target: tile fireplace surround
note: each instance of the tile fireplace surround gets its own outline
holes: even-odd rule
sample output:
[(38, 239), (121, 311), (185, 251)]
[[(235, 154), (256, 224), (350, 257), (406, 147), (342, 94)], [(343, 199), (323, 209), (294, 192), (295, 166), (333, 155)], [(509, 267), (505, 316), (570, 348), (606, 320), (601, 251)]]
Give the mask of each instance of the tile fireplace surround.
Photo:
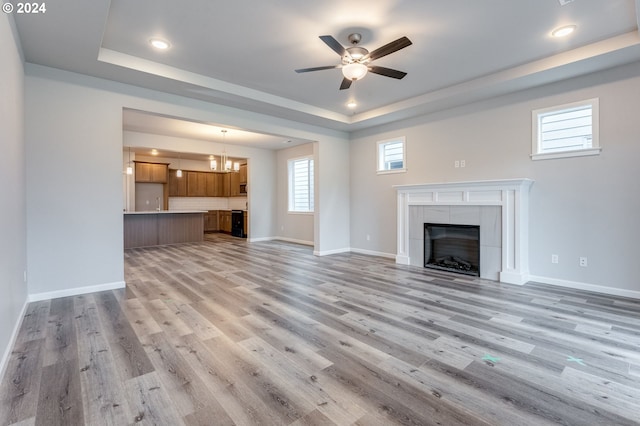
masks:
[(393, 186), (397, 191), (397, 246), (396, 263), (410, 265), (423, 266), (424, 235), (423, 226), (424, 222), (469, 225), (480, 225), (481, 239), (480, 255), (481, 259), (481, 277), (508, 283), (521, 285), (527, 282), (529, 277), (528, 256), (528, 208), (529, 190), (534, 181), (532, 179), (515, 179), (424, 184)]

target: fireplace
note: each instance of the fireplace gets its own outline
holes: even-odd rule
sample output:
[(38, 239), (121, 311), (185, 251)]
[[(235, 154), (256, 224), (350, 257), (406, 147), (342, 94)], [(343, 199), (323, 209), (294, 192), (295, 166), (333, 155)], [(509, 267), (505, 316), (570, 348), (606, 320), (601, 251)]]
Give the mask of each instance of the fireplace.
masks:
[(424, 267), (474, 276), (480, 276), (480, 227), (475, 225), (438, 224), (432, 223), (424, 223)]
[(424, 223), (479, 225), (482, 233), (480, 251), (481, 268), (480, 278), (521, 285), (529, 280), (528, 222), (529, 190), (534, 181), (524, 178), (512, 179), (414, 184), (393, 186), (397, 191), (397, 244), (396, 263), (424, 267)]

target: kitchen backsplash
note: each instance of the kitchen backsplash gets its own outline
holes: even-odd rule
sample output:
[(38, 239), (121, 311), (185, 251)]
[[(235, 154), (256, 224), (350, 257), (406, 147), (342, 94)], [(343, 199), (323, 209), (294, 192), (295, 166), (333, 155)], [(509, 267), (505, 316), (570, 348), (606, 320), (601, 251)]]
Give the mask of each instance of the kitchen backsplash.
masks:
[(247, 197), (234, 197), (230, 198), (218, 197), (169, 197), (169, 210), (242, 210), (246, 209), (247, 203)]

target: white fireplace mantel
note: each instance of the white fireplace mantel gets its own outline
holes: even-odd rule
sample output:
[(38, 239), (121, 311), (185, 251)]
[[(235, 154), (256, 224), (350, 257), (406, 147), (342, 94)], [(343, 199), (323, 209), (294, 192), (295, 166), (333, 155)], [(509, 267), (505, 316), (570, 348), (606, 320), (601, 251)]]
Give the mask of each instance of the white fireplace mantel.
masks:
[(529, 178), (515, 179), (419, 184), (393, 186), (397, 191), (397, 248), (396, 263), (409, 265), (411, 257), (409, 239), (409, 207), (437, 205), (442, 206), (501, 206), (501, 231), (502, 241), (500, 281), (520, 285), (526, 283), (529, 278), (528, 253), (528, 212), (529, 190), (534, 181)]

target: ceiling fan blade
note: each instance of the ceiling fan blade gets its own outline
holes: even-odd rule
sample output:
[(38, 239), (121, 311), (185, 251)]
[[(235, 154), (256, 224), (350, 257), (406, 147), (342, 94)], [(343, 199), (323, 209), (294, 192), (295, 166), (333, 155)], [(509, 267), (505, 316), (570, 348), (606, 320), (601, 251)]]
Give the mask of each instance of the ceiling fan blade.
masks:
[(331, 69), (339, 68), (342, 66), (338, 65), (332, 65), (330, 66), (324, 66), (308, 68), (300, 69), (296, 69), (295, 72), (298, 73), (302, 73), (315, 71)]
[(401, 79), (405, 77), (408, 73), (401, 71), (384, 67), (376, 66), (369, 66), (369, 71), (373, 73), (397, 79)]
[(340, 90), (344, 90), (349, 88), (351, 86), (352, 82), (353, 81), (347, 78), (343, 78), (342, 82), (340, 86)]
[(348, 54), (346, 50), (333, 36), (329, 35), (323, 35), (318, 37), (333, 50), (337, 53), (342, 57)]
[(406, 36), (400, 38), (377, 49), (371, 52), (368, 56), (369, 60), (374, 60), (395, 52), (411, 45), (412, 43)]

